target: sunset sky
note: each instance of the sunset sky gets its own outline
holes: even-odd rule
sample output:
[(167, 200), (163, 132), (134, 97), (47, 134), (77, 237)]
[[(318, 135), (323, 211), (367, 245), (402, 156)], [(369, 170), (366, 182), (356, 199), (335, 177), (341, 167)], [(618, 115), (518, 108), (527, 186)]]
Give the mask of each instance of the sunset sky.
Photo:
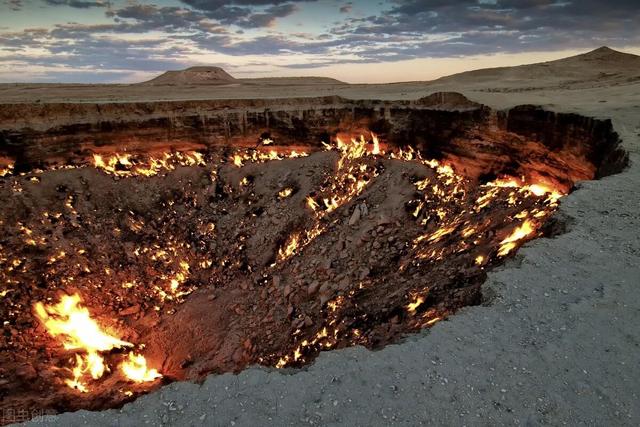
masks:
[(133, 82), (148, 79), (162, 72), (197, 65), (219, 65), (236, 77), (291, 76), (311, 75), (332, 77), (349, 82), (385, 82), (430, 79), (470, 69), (537, 62), (577, 54), (605, 45), (640, 55), (640, 0), (386, 0), (382, 1), (286, 0), (164, 0), (150, 1), (114, 0), (0, 0), (0, 82)]

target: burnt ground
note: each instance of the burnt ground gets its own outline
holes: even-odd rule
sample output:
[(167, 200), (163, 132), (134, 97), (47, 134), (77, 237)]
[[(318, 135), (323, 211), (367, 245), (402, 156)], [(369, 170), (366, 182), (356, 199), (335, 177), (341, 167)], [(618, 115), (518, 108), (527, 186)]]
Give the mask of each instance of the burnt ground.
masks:
[[(501, 108), (525, 101), (562, 111), (612, 118), (630, 154), (631, 164), (625, 173), (578, 185), (578, 190), (563, 199), (557, 216), (568, 225), (566, 233), (551, 239), (538, 239), (520, 249), (514, 260), (489, 274), (483, 287), (485, 305), (464, 309), (428, 330), (373, 353), (360, 347), (324, 353), (305, 370), (272, 370), (254, 367), (237, 374), (210, 375), (202, 385), (190, 382), (173, 383), (118, 410), (70, 413), (42, 420), (67, 425), (125, 425), (160, 424), (183, 425), (330, 424), (353, 425), (378, 423), (448, 425), (531, 424), (637, 425), (640, 420), (637, 403), (640, 394), (637, 351), (640, 340), (637, 327), (640, 303), (637, 290), (640, 263), (638, 199), (638, 150), (640, 123), (637, 119), (638, 95), (627, 87), (574, 91), (533, 91), (511, 94), (466, 91), (472, 99)], [(389, 96), (399, 97), (402, 86)], [(412, 98), (422, 93), (406, 91)]]
[[(2, 381), (0, 392), (4, 407), (27, 407), (55, 412), (116, 407), (167, 382), (179, 380), (203, 381), (209, 373), (238, 372), (252, 364), (281, 368), (300, 367), (314, 360), (320, 351), (362, 345), (375, 350), (448, 317), (462, 307), (480, 303), (486, 272), (505, 260), (500, 243), (527, 220), (538, 230), (519, 243), (540, 234), (555, 206), (545, 198), (523, 190), (480, 185), (440, 168), (413, 161), (370, 155), (352, 159), (333, 150), (316, 152), (307, 157), (234, 165), (227, 154), (208, 152), (206, 164), (180, 167), (153, 177), (117, 177), (91, 167), (54, 170), (3, 179), (0, 194), (2, 219), (3, 280), (7, 285), (1, 310), (6, 323), (2, 341)], [(115, 370), (104, 378), (88, 382), (89, 393), (83, 394), (64, 385), (75, 359), (35, 320), (31, 308), (36, 301), (56, 302), (61, 293), (79, 293), (92, 314), (107, 331), (134, 344), (165, 377), (146, 384), (131, 384)], [(117, 350), (104, 355), (113, 366), (124, 356)]]

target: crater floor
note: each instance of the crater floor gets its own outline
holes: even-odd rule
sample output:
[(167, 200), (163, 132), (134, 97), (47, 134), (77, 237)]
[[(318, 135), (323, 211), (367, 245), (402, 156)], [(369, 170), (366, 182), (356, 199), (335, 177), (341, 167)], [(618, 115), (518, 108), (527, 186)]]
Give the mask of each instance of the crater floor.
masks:
[[(103, 409), (120, 405), (165, 383), (178, 380), (204, 380), (209, 373), (238, 372), (252, 364), (280, 368), (305, 366), (321, 352), (359, 345), (375, 350), (447, 318), (462, 307), (480, 303), (486, 273), (504, 261), (523, 243), (542, 234), (562, 195), (552, 188), (505, 177), (482, 183), (457, 174), (451, 166), (422, 158), (410, 149), (382, 152), (377, 140), (357, 139), (313, 152), (266, 155), (255, 149), (178, 153), (159, 159), (118, 155), (93, 157), (95, 166), (67, 168), (4, 178), (1, 187), (3, 230), (2, 280), (7, 284), (2, 311), (11, 331), (3, 337), (3, 404), (28, 405), (43, 410)], [(85, 305), (99, 326), (113, 335), (103, 344), (87, 340), (74, 319)], [(140, 356), (144, 367), (156, 371), (132, 375), (124, 366)]]

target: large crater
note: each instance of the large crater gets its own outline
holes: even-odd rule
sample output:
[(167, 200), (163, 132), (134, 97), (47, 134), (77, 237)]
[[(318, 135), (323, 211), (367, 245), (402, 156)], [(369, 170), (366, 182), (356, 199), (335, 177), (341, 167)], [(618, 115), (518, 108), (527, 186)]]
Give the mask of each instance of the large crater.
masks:
[[(445, 319), (464, 306), (480, 303), (486, 273), (514, 254), (521, 243), (562, 229), (552, 214), (576, 181), (599, 178), (620, 171), (628, 162), (610, 122), (523, 106), (496, 112), (454, 93), (441, 93), (416, 101), (353, 101), (337, 98), (125, 104), (21, 104), (0, 106), (0, 228), (3, 333), (1, 338), (0, 397), (3, 407), (26, 407), (56, 412), (115, 407), (172, 380), (202, 380), (207, 374), (241, 370), (252, 363), (281, 368), (303, 366), (323, 351), (354, 345), (378, 348)], [(113, 340), (106, 345), (87, 344), (77, 329), (79, 312), (97, 323), (89, 341), (101, 333)], [(156, 368), (163, 377), (133, 375), (121, 367), (135, 355), (144, 355), (148, 369)], [(102, 359), (102, 372), (90, 370), (93, 355)]]

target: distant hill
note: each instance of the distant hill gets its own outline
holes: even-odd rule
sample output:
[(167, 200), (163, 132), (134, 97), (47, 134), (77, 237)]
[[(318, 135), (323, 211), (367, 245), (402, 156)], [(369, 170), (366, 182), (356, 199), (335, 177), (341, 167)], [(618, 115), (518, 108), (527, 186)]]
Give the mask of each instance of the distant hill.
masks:
[[(605, 47), (601, 47), (590, 52), (558, 60), (518, 66), (482, 69), (460, 73), (423, 83), (436, 86), (447, 86), (484, 87), (484, 90), (517, 91), (545, 88), (585, 88), (623, 84), (640, 81), (640, 56), (624, 53)], [(235, 78), (220, 67), (210, 66), (196, 66), (184, 70), (168, 71), (153, 79), (138, 85), (169, 86), (233, 86), (275, 88), (282, 86), (292, 87), (301, 86), (309, 87), (318, 86), (330, 87), (349, 86), (349, 84), (335, 79), (324, 77), (277, 77), (255, 78)]]
[(562, 85), (580, 86), (629, 82), (640, 80), (640, 56), (620, 52), (604, 46), (590, 52), (558, 60), (520, 66), (480, 69), (447, 76), (433, 81), (434, 84), (459, 84), (484, 85), (491, 83), (498, 83), (507, 87), (510, 83), (523, 83), (535, 85), (544, 82), (546, 86)]
[(22, 83), (0, 84), (0, 104), (31, 102), (35, 103), (110, 102), (176, 100), (228, 99), (247, 98), (253, 99), (327, 96), (336, 95), (354, 99), (413, 99), (436, 92), (459, 92), (466, 95), (475, 92), (515, 93), (533, 91), (543, 94), (558, 90), (586, 90), (609, 87), (628, 87), (632, 96), (640, 87), (640, 56), (619, 52), (605, 46), (587, 53), (553, 61), (520, 66), (484, 69), (455, 74), (432, 81), (419, 81), (381, 84), (350, 84), (326, 77), (300, 77), (236, 78), (219, 67), (194, 67), (179, 71), (169, 71), (149, 81), (135, 84), (82, 84)]
[(236, 79), (220, 67), (210, 66), (196, 66), (184, 70), (172, 71), (168, 71), (153, 79), (139, 84), (144, 85), (152, 85), (159, 86), (163, 85), (182, 86), (213, 85), (226, 85), (233, 84), (256, 85), (275, 86), (282, 85), (286, 86), (297, 85), (344, 85), (345, 83), (335, 79), (324, 77), (278, 77), (256, 78)]
[(273, 85), (275, 86), (280, 85), (345, 85), (349, 84), (339, 80), (327, 77), (268, 77), (264, 78), (254, 78), (240, 79), (241, 82), (248, 84)]
[(175, 71), (168, 71), (153, 79), (139, 84), (146, 85), (224, 85), (237, 83), (237, 80), (220, 67), (198, 66), (183, 70)]

